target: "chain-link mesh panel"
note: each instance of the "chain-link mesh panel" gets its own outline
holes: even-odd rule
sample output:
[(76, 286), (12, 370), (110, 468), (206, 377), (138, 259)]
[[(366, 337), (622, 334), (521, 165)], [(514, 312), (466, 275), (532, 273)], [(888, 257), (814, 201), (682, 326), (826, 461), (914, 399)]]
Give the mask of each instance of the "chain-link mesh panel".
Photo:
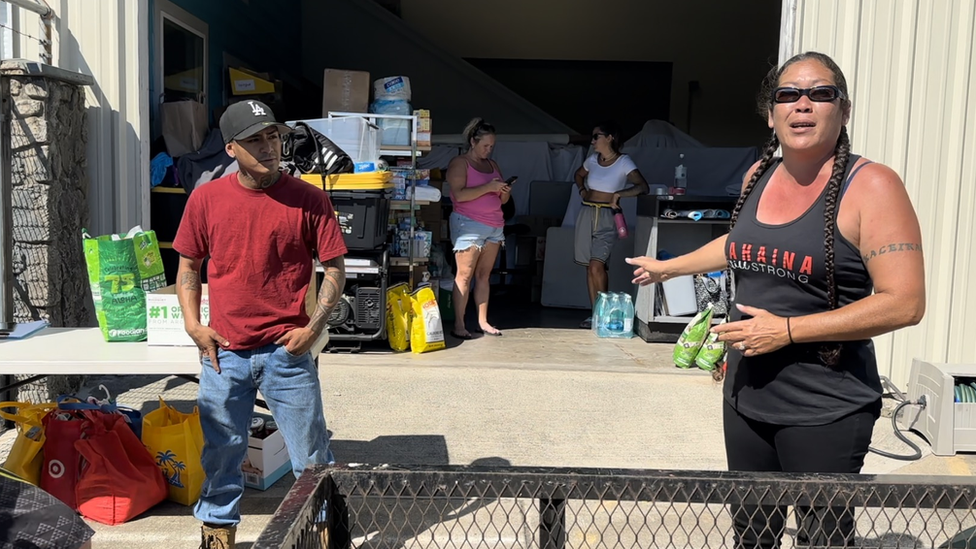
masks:
[[(53, 402), (61, 394), (76, 394), (83, 386), (88, 376), (82, 375), (63, 376), (57, 375), (51, 375), (21, 386), (13, 390), (10, 396), (11, 400), (35, 403)], [(9, 380), (2, 383), (11, 383), (22, 382), (34, 376), (30, 374), (18, 374), (9, 376)]]
[(435, 549), (486, 548), (578, 549), (615, 548), (739, 548), (780, 547), (961, 548), (976, 547), (976, 480), (970, 477), (827, 475), (667, 471), (446, 467), (405, 470), (365, 466), (309, 469), (296, 484), (252, 549), (330, 547)]

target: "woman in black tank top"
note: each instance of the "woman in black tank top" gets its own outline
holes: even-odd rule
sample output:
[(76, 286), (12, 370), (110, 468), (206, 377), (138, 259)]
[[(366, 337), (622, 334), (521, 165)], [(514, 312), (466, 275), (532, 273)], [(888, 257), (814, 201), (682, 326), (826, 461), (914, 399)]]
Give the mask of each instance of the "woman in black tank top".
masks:
[[(873, 425), (880, 415), (882, 390), (871, 338), (920, 322), (925, 306), (923, 263), (919, 222), (901, 179), (890, 168), (852, 155), (846, 128), (852, 107), (844, 74), (830, 57), (810, 51), (796, 56), (766, 76), (758, 108), (774, 132), (760, 159), (747, 174), (733, 214), (731, 232), (688, 254), (665, 262), (643, 257), (626, 260), (637, 267), (634, 282), (642, 285), (729, 267), (735, 282), (735, 305), (728, 322), (713, 329), (728, 346), (727, 370), (716, 369), (716, 379), (724, 379), (724, 429), (729, 470), (819, 473), (859, 473), (869, 447)], [(797, 508), (797, 543), (821, 546), (843, 546), (854, 542), (855, 528), (852, 510), (842, 505), (829, 509)], [(736, 547), (776, 547), (785, 527), (785, 507), (733, 507)], [(781, 146), (782, 158), (773, 156)]]

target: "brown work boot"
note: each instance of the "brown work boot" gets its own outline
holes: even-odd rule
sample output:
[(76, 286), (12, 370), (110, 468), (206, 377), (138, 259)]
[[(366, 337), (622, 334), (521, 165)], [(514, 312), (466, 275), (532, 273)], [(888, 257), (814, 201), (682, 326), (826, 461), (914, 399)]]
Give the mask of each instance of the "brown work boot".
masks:
[(201, 529), (202, 537), (202, 542), (201, 549), (235, 549), (235, 544), (236, 526), (224, 527), (210, 527), (204, 524)]

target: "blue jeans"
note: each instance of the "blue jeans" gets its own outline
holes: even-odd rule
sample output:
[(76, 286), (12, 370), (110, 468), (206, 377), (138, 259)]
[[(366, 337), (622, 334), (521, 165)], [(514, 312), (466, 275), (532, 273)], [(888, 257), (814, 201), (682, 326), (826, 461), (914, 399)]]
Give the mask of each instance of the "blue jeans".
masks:
[(198, 399), (204, 442), (202, 465), (206, 478), (193, 515), (207, 524), (229, 526), (240, 523), (239, 503), (244, 491), (244, 476), (241, 468), (247, 453), (249, 429), (257, 392), (260, 390), (283, 436), (291, 461), (293, 472), (297, 478), (308, 464), (333, 464), (334, 460), (329, 444), (317, 371), (310, 352), (300, 356), (290, 355), (283, 346), (272, 344), (248, 351), (220, 350), (218, 356), (221, 373), (215, 372), (208, 357), (203, 357)]

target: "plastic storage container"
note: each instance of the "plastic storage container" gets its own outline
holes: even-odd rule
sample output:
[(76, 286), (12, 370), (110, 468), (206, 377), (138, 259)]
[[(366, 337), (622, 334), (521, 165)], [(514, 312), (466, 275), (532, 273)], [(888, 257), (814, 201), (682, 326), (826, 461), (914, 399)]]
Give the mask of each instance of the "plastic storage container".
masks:
[[(382, 131), (378, 126), (371, 124), (364, 118), (356, 116), (343, 116), (339, 117), (303, 120), (308, 126), (329, 138), (337, 146), (350, 156), (353, 162), (374, 162), (380, 160), (380, 150), (382, 138)], [(294, 128), (295, 121), (285, 123)]]
[[(409, 146), (412, 130), (412, 121), (407, 119), (400, 119), (378, 118), (377, 125), (382, 129), (381, 144), (385, 146)], [(409, 101), (401, 99), (379, 99), (370, 104), (370, 112), (375, 114), (398, 115), (411, 115), (413, 110)]]
[[(385, 245), (387, 241), (389, 213), (393, 190), (391, 177), (387, 171), (359, 174), (344, 174), (326, 177), (325, 190), (329, 193), (346, 246), (350, 250), (373, 250)], [(300, 179), (317, 186), (323, 186), (322, 177), (317, 174), (303, 174)]]
[(331, 191), (330, 195), (343, 236), (345, 244), (349, 250), (373, 250), (386, 244), (390, 203), (392, 196), (392, 191)]
[(348, 173), (331, 175), (323, 177), (319, 174), (301, 174), (300, 179), (329, 192), (338, 190), (345, 191), (351, 191), (356, 190), (365, 191), (394, 190), (394, 173), (389, 171), (381, 171), (352, 174)]

